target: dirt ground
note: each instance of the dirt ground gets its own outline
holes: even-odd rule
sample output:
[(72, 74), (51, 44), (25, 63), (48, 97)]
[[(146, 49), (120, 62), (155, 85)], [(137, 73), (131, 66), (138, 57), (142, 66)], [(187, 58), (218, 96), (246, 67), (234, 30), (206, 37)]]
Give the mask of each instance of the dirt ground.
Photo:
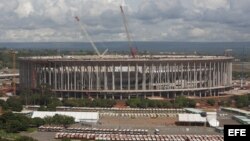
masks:
[(177, 118), (168, 118), (164, 117), (152, 118), (145, 117), (135, 118), (127, 118), (109, 117), (104, 117), (99, 120), (101, 124), (101, 125), (98, 126), (106, 127), (119, 128), (117, 127), (134, 128), (147, 128), (158, 127), (162, 127), (170, 125), (174, 125), (177, 120)]
[(117, 104), (113, 107), (120, 108), (126, 108), (127, 107), (125, 101), (119, 100), (115, 103)]

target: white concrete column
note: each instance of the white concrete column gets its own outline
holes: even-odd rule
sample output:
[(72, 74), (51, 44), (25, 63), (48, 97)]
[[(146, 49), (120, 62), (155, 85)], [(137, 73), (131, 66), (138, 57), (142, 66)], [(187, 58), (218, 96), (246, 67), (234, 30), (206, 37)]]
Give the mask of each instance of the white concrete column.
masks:
[(202, 80), (203, 82), (202, 75), (202, 66), (200, 61), (200, 64), (199, 69), (200, 69), (199, 73), (200, 81), (199, 79), (200, 85), (199, 87), (202, 88)]
[(74, 74), (74, 90), (76, 90), (77, 83), (76, 78), (77, 80), (76, 75), (77, 70), (75, 65), (73, 68)]
[(146, 88), (146, 67), (145, 62), (142, 67), (143, 79), (142, 77), (143, 80), (142, 85), (142, 89), (145, 90)]
[(104, 67), (104, 89), (107, 90), (108, 89), (107, 82), (107, 74), (108, 68), (106, 64)]
[(153, 63), (150, 67), (150, 89), (153, 89)]
[(97, 67), (96, 72), (96, 89), (99, 90), (100, 88), (100, 75), (101, 69), (99, 65), (97, 66), (95, 67)]
[(112, 68), (112, 90), (115, 90), (115, 67), (113, 63)]
[(188, 61), (187, 70), (187, 76), (188, 74), (187, 78), (188, 76), (187, 81), (187, 88), (190, 88), (190, 81), (191, 83), (190, 76), (190, 72), (191, 72), (189, 63)]
[(194, 88), (197, 88), (197, 74), (195, 61), (194, 63)]
[(138, 90), (138, 64), (136, 62), (135, 69), (135, 90)]
[(159, 73), (158, 77), (159, 76), (158, 78), (159, 82), (158, 80), (159, 84), (159, 89), (162, 89), (162, 65), (160, 64), (158, 68), (158, 75)]
[(130, 90), (130, 64), (128, 64), (128, 90)]
[[(50, 63), (49, 64), (48, 72), (49, 74), (49, 86), (52, 86), (52, 73), (51, 75), (52, 71), (51, 72), (52, 67)], [(56, 68), (54, 65), (54, 70), (55, 72)], [(32, 78), (32, 77), (31, 76), (31, 78)], [(32, 83), (33, 83), (33, 82), (32, 81)], [(55, 88), (56, 88), (56, 87), (55, 86)]]
[(211, 65), (212, 66), (210, 61), (209, 66), (209, 87), (212, 87), (212, 70), (210, 69), (212, 69)]
[(122, 78), (122, 74), (123, 70), (122, 69), (122, 65), (120, 63), (120, 90), (124, 89), (123, 88), (122, 82), (123, 82)]
[(217, 86), (220, 86), (220, 62), (217, 62)]

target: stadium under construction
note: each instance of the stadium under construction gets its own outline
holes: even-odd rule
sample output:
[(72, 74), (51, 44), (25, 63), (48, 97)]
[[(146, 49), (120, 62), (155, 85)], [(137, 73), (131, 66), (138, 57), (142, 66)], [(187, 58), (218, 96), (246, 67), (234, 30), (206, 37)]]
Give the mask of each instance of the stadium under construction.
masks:
[(207, 56), (185, 55), (143, 55), (132, 58), (127, 55), (106, 55), (101, 57), (93, 55), (91, 56), (58, 56), (36, 57), (23, 57), (19, 58), (20, 68), (20, 87), (34, 89), (36, 89), (45, 84), (59, 97), (77, 97), (75, 98), (88, 97), (110, 99), (129, 99), (135, 97), (147, 98), (148, 97), (157, 96), (165, 98), (173, 98), (181, 95), (197, 97), (218, 96), (225, 91), (230, 89), (232, 85), (232, 57), (222, 56)]

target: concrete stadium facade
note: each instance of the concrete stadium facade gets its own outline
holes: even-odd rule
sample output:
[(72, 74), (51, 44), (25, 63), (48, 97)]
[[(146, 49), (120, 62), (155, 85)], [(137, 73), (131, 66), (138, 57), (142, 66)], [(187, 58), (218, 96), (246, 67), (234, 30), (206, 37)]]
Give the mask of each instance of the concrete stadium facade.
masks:
[(100, 98), (127, 99), (134, 97), (147, 97), (158, 96), (166, 98), (173, 98), (180, 95), (192, 96), (196, 97), (217, 96), (231, 88), (232, 80), (232, 57), (220, 56), (205, 56), (183, 55), (165, 55), (143, 56), (137, 56), (135, 59), (128, 56), (116, 55), (106, 55), (101, 58), (96, 56), (65, 56), (29, 57), (23, 57), (19, 58), (20, 68), (20, 87), (26, 88), (35, 89), (40, 85), (47, 84), (52, 91), (56, 92), (56, 95), (62, 97), (74, 97), (79, 98), (88, 96)]

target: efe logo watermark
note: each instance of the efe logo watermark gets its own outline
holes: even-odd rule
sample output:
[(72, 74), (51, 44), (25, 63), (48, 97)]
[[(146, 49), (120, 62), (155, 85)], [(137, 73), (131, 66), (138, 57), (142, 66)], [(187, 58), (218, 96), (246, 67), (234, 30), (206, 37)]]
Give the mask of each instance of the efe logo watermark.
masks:
[(228, 136), (246, 136), (246, 129), (228, 129)]
[(233, 138), (233, 140), (240, 139), (242, 141), (248, 140), (250, 136), (250, 125), (225, 125), (224, 128), (224, 140), (227, 141), (231, 141)]

